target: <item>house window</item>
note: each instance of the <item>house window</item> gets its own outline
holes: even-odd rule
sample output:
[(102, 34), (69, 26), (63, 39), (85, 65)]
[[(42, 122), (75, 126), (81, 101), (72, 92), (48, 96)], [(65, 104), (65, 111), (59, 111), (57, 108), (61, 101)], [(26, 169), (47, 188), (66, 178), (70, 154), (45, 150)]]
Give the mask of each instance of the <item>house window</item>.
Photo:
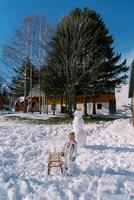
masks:
[(51, 104), (51, 110), (56, 110), (57, 107), (56, 104)]
[(102, 109), (102, 104), (97, 104), (97, 109)]

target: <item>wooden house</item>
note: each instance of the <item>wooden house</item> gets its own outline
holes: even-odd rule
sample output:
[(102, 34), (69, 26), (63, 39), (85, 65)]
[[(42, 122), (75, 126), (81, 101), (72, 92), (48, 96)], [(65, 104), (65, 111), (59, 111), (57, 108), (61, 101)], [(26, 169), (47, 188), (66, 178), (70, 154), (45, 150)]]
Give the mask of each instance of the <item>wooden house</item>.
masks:
[[(62, 98), (58, 96), (54, 98), (53, 96), (47, 96), (44, 94), (42, 92), (40, 97), (39, 92), (39, 87), (37, 86), (32, 89), (27, 98), (28, 104), (27, 111), (30, 112), (39, 112), (40, 110), (39, 106), (39, 102), (41, 102), (41, 111), (49, 113), (53, 113), (54, 109), (56, 114), (57, 113), (65, 113), (66, 111), (66, 107), (67, 101), (66, 97), (64, 97), (61, 99)], [(115, 90), (110, 90), (112, 91), (107, 91), (102, 94), (100, 94), (96, 95), (96, 114), (112, 114), (116, 113), (116, 105)], [(87, 113), (92, 115), (93, 107), (94, 98), (89, 96), (87, 98)], [(84, 110), (84, 96), (82, 95), (77, 95), (76, 100), (77, 109), (78, 108), (82, 108), (80, 109)], [(21, 100), (19, 100), (18, 104), (16, 101), (16, 111), (23, 111), (24, 109), (24, 98), (23, 96), (23, 101)]]
[(24, 111), (24, 97), (20, 97), (16, 99), (15, 104), (15, 111), (17, 111), (15, 112)]
[[(100, 94), (96, 95), (95, 102), (96, 100), (96, 114), (115, 114), (116, 112), (116, 102), (115, 93), (114, 91), (106, 93), (102, 94)], [(49, 97), (46, 96), (45, 98), (46, 106), (48, 110), (48, 112), (52, 112), (53, 109), (55, 109), (56, 113), (60, 113), (61, 111), (61, 98), (59, 98), (57, 97), (54, 101), (53, 98)], [(93, 107), (94, 98), (89, 96), (88, 98), (87, 96), (87, 113), (92, 115)], [(84, 96), (82, 95), (78, 95), (76, 98), (76, 102), (77, 108), (81, 108), (84, 112)], [(66, 98), (64, 97), (62, 101), (63, 112), (65, 109), (66, 111)], [(55, 100), (55, 105), (54, 103)]]
[[(34, 97), (30, 98), (32, 97), (27, 97), (27, 112), (39, 112), (39, 97), (32, 96)], [(24, 111), (24, 105), (25, 107), (24, 102), (24, 97), (21, 97), (17, 99), (15, 103), (15, 110), (16, 112), (23, 111)]]
[[(34, 87), (27, 97), (26, 102), (27, 100), (27, 112), (39, 112), (39, 87), (38, 85)], [(24, 103), (24, 96), (17, 98), (15, 102), (15, 110), (16, 112), (23, 111), (24, 111), (25, 104)]]

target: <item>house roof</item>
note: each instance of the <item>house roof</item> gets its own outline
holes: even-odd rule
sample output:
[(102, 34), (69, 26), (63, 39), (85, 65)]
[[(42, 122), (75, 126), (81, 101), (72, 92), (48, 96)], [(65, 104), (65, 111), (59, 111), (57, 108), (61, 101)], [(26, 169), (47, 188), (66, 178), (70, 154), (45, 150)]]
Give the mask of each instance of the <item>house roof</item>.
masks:
[(129, 97), (130, 99), (133, 95), (134, 87), (134, 64), (132, 64), (130, 72), (130, 76), (129, 87)]
[[(30, 91), (28, 97), (30, 97), (31, 95), (32, 92), (32, 96), (36, 97), (39, 97), (40, 93), (40, 86), (39, 85), (35, 85), (32, 89), (32, 91)], [(42, 96), (42, 91), (41, 94)]]
[(32, 97), (38, 97), (41, 95), (42, 97), (42, 94), (43, 96), (42, 91), (40, 95), (40, 86), (39, 85), (35, 85), (32, 89), (32, 91), (30, 91), (28, 97), (31, 97), (31, 93), (32, 95)]

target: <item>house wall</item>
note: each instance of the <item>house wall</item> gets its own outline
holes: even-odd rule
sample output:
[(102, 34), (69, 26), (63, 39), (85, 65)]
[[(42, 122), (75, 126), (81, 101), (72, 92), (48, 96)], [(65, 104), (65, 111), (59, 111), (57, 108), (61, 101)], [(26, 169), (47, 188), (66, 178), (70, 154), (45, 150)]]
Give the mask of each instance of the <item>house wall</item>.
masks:
[[(110, 94), (106, 94), (98, 95), (96, 98), (96, 113), (99, 114), (109, 114), (110, 102), (115, 102), (116, 104), (115, 93), (108, 93)], [(52, 106), (52, 105), (54, 102), (53, 98), (47, 97), (46, 96), (43, 100), (43, 101), (45, 105), (43, 106), (42, 104), (42, 111), (44, 111), (45, 112), (48, 107), (48, 113), (53, 113)], [(93, 108), (93, 98), (91, 97), (90, 96), (87, 100), (87, 112), (88, 114), (92, 114)], [(83, 106), (84, 100), (84, 98), (81, 94), (81, 96), (77, 96), (76, 100), (77, 106), (77, 108), (81, 108), (84, 112), (84, 104)], [(55, 101), (56, 107), (56, 111), (55, 111), (57, 114), (61, 112), (61, 98), (57, 97)], [(24, 102), (23, 104), (19, 104), (17, 108), (17, 104), (16, 107), (16, 111), (23, 111), (24, 109)], [(66, 99), (64, 96), (63, 101), (63, 106), (67, 105), (66, 104)], [(39, 108), (39, 104), (35, 107), (37, 108), (33, 111), (37, 112), (39, 111), (38, 106)], [(101, 106), (101, 109), (98, 108), (98, 104), (102, 105)], [(38, 102), (39, 97), (36, 97)], [(29, 111), (31, 111), (30, 107), (29, 106)]]
[[(109, 103), (105, 102), (107, 103), (103, 102), (97, 102), (96, 105), (96, 113), (99, 114), (109, 114)], [(93, 110), (93, 103), (87, 103), (87, 112), (88, 114), (92, 114)], [(82, 109), (83, 113), (84, 111), (84, 107), (83, 103), (81, 104), (77, 104), (77, 107)], [(102, 105), (102, 109), (97, 109), (97, 104), (101, 104)]]
[[(109, 114), (109, 103), (103, 103), (99, 102), (97, 103), (96, 104), (96, 113), (99, 114)], [(87, 106), (87, 110), (88, 114), (92, 114), (93, 108), (93, 104), (92, 103), (88, 103)], [(56, 112), (55, 110), (56, 114), (57, 114), (61, 112), (61, 105), (60, 104), (56, 104)], [(82, 110), (83, 111), (84, 111), (84, 107), (83, 104), (77, 104), (77, 108), (81, 108)], [(53, 106), (49, 105), (48, 106), (48, 112), (51, 113), (54, 111), (50, 108)], [(101, 104), (102, 105), (102, 109), (97, 109), (97, 104)]]
[[(114, 103), (116, 108), (116, 104), (115, 93), (108, 93), (110, 94), (106, 94), (98, 95), (96, 98), (96, 112), (98, 114), (110, 114), (110, 109), (109, 111), (110, 105), (110, 103), (113, 102), (113, 105)], [(87, 112), (88, 114), (92, 114), (93, 108), (93, 99), (94, 98), (90, 97), (87, 100)], [(77, 106), (77, 108), (81, 108), (82, 110), (83, 111), (84, 111), (84, 107), (83, 103), (84, 101), (84, 97), (82, 96), (77, 96), (76, 100)], [(56, 113), (60, 113), (61, 111), (61, 100), (62, 99), (58, 98), (55, 100), (56, 106)], [(48, 112), (51, 113), (52, 113), (52, 109), (53, 99), (52, 99), (48, 97), (46, 99), (46, 103), (48, 103)], [(65, 105), (66, 101), (65, 97), (64, 99), (63, 97), (63, 105)], [(100, 104), (101, 104), (102, 108), (100, 109), (97, 108), (98, 107), (97, 105)], [(115, 111), (112, 112), (115, 113)]]
[[(105, 102), (106, 103), (102, 102), (97, 102), (96, 105), (96, 114), (109, 114), (109, 103)], [(101, 109), (97, 109), (97, 104), (103, 105), (102, 106), (102, 108)], [(93, 104), (91, 104), (92, 108), (93, 111)], [(90, 112), (92, 113), (91, 110)]]
[[(33, 112), (39, 112), (39, 103), (37, 101), (34, 107)], [(32, 107), (30, 103), (27, 108), (27, 111), (30, 112), (32, 111)]]
[(18, 102), (15, 106), (15, 111), (17, 111), (15, 112), (24, 111), (24, 103), (23, 102), (21, 103), (18, 104)]
[[(96, 102), (99, 102), (106, 103), (110, 101), (114, 101), (115, 99), (115, 93), (110, 93), (106, 94), (103, 94), (96, 96)], [(81, 95), (80, 95), (76, 97), (76, 103), (79, 104), (83, 104), (84, 100), (84, 97)], [(49, 104), (53, 104), (53, 100), (54, 102), (53, 98), (47, 97), (46, 96), (45, 101)], [(56, 105), (57, 104), (60, 104), (61, 102), (61, 98), (57, 97), (55, 100)], [(87, 103), (92, 103), (93, 101), (93, 97), (88, 97), (87, 99)], [(64, 96), (63, 100), (63, 104), (66, 104), (66, 99)]]

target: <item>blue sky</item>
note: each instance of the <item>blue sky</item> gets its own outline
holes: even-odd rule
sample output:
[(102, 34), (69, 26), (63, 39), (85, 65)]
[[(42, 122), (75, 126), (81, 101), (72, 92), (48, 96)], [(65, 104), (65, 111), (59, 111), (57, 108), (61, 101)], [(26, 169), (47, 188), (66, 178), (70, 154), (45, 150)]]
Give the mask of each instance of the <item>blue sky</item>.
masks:
[(116, 51), (123, 54), (123, 57), (127, 56), (129, 63), (134, 56), (134, 0), (0, 0), (0, 50), (6, 39), (12, 35), (15, 28), (19, 23), (21, 19), (30, 14), (37, 13), (44, 15), (47, 19), (51, 26), (55, 26), (58, 21), (59, 21), (61, 17), (67, 14), (76, 7), (81, 7), (79, 8), (88, 7), (97, 11), (102, 17), (111, 34), (113, 35), (114, 41), (114, 46)]

